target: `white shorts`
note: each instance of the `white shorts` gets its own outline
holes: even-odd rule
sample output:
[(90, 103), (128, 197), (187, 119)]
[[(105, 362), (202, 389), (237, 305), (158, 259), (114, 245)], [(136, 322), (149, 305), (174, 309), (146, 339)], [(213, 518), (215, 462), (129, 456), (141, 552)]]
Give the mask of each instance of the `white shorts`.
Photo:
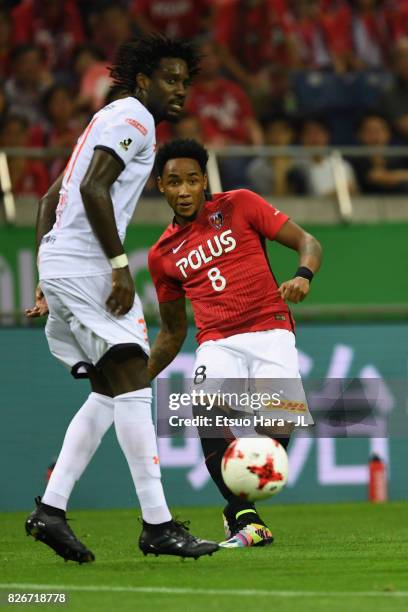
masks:
[[(227, 338), (202, 343), (197, 350), (192, 380), (192, 389), (197, 391), (202, 390), (206, 393), (216, 394), (220, 391), (231, 402), (226, 402), (232, 409), (254, 414), (254, 409), (271, 418), (295, 422), (302, 415), (306, 424), (313, 424), (313, 420), (309, 411), (299, 372), (298, 358), (294, 333), (283, 329), (274, 329), (266, 331), (252, 332), (234, 335)], [(237, 395), (240, 401), (236, 402)]]
[(75, 377), (86, 376), (86, 365), (98, 366), (101, 359), (109, 350), (118, 345), (138, 345), (148, 357), (150, 351), (141, 302), (137, 294), (130, 312), (123, 316), (115, 316), (107, 310), (106, 301), (111, 291), (111, 273), (90, 277), (75, 277), (41, 280), (40, 285), (48, 303), (49, 313), (45, 331), (51, 353), (67, 367)]

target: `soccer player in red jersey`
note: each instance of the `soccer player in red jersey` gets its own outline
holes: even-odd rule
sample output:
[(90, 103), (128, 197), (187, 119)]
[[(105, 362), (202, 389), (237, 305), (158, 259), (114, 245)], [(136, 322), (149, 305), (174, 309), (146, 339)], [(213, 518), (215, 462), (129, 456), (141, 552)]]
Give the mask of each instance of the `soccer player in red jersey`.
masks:
[[(307, 296), (313, 276), (319, 269), (321, 261), (321, 247), (317, 240), (256, 194), (247, 190), (237, 190), (216, 194), (207, 200), (205, 192), (207, 186), (206, 165), (209, 155), (197, 141), (179, 139), (167, 143), (159, 150), (156, 160), (159, 187), (175, 214), (172, 222), (149, 252), (149, 266), (160, 304), (161, 328), (152, 348), (148, 366), (150, 376), (154, 378), (172, 361), (179, 351), (186, 336), (187, 326), (185, 298), (191, 301), (197, 328), (198, 346), (193, 376), (193, 387), (208, 392), (216, 392), (225, 380), (239, 380), (250, 385), (255, 381), (279, 381), (279, 390), (283, 379), (298, 381), (299, 405), (306, 422), (313, 422), (307, 407), (300, 379), (292, 316), (285, 301), (300, 302)], [(223, 482), (221, 471), (221, 460), (231, 438), (209, 436), (205, 428), (198, 428), (207, 467), (212, 478), (227, 502), (224, 512), (227, 539), (221, 545), (227, 547), (237, 547), (270, 544), (273, 540), (271, 532), (261, 519), (253, 505), (233, 495)], [(299, 253), (299, 267), (294, 277), (278, 286), (265, 251), (265, 239), (275, 240)], [(277, 413), (285, 422), (280, 441), (286, 448), (293, 425), (283, 404)], [(226, 411), (232, 407), (217, 406)]]

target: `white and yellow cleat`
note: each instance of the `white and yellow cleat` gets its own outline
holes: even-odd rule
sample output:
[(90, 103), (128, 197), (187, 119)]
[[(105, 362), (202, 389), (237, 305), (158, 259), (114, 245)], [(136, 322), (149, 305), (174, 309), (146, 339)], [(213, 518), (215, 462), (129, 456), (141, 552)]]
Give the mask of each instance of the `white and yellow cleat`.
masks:
[(227, 539), (220, 543), (219, 546), (225, 548), (236, 548), (256, 546), (263, 546), (271, 544), (273, 541), (273, 537), (272, 533), (268, 527), (262, 524), (252, 523), (246, 524), (248, 525), (237, 526), (237, 530), (231, 533), (228, 528)]

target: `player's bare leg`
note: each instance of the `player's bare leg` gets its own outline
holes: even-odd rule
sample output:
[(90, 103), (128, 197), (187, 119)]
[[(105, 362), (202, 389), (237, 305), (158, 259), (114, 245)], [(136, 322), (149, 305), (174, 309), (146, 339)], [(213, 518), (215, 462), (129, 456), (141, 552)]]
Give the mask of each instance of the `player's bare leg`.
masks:
[(113, 423), (113, 412), (114, 406), (111, 389), (108, 382), (101, 373), (94, 368), (89, 368), (88, 373), (92, 389), (91, 393), (84, 404), (71, 421), (65, 436), (62, 448), (42, 499), (36, 498), (36, 508), (27, 519), (25, 526), (27, 535), (31, 536), (47, 545), (66, 560), (72, 560), (81, 563), (93, 561), (96, 557), (74, 534), (67, 522), (66, 511), (69, 498), (76, 482), (81, 476), (93, 457), (103, 437)]

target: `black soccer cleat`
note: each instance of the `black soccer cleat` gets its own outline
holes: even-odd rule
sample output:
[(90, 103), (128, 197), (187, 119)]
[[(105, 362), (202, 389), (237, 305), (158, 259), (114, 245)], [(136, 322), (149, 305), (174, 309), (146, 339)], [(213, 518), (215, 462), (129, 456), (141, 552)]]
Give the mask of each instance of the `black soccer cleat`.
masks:
[(148, 554), (163, 555), (173, 555), (185, 558), (187, 557), (196, 559), (204, 555), (211, 555), (220, 548), (216, 542), (204, 540), (196, 537), (189, 533), (188, 528), (188, 524), (173, 520), (163, 524), (163, 527), (149, 525), (143, 522), (143, 529), (139, 539), (139, 547), (145, 556)]
[(47, 514), (40, 505), (41, 497), (35, 497), (36, 509), (30, 514), (25, 523), (26, 534), (32, 536), (37, 541), (41, 541), (52, 549), (66, 561), (70, 560), (78, 562), (79, 564), (91, 562), (95, 560), (94, 554), (89, 550), (78, 540), (68, 524), (66, 518)]

